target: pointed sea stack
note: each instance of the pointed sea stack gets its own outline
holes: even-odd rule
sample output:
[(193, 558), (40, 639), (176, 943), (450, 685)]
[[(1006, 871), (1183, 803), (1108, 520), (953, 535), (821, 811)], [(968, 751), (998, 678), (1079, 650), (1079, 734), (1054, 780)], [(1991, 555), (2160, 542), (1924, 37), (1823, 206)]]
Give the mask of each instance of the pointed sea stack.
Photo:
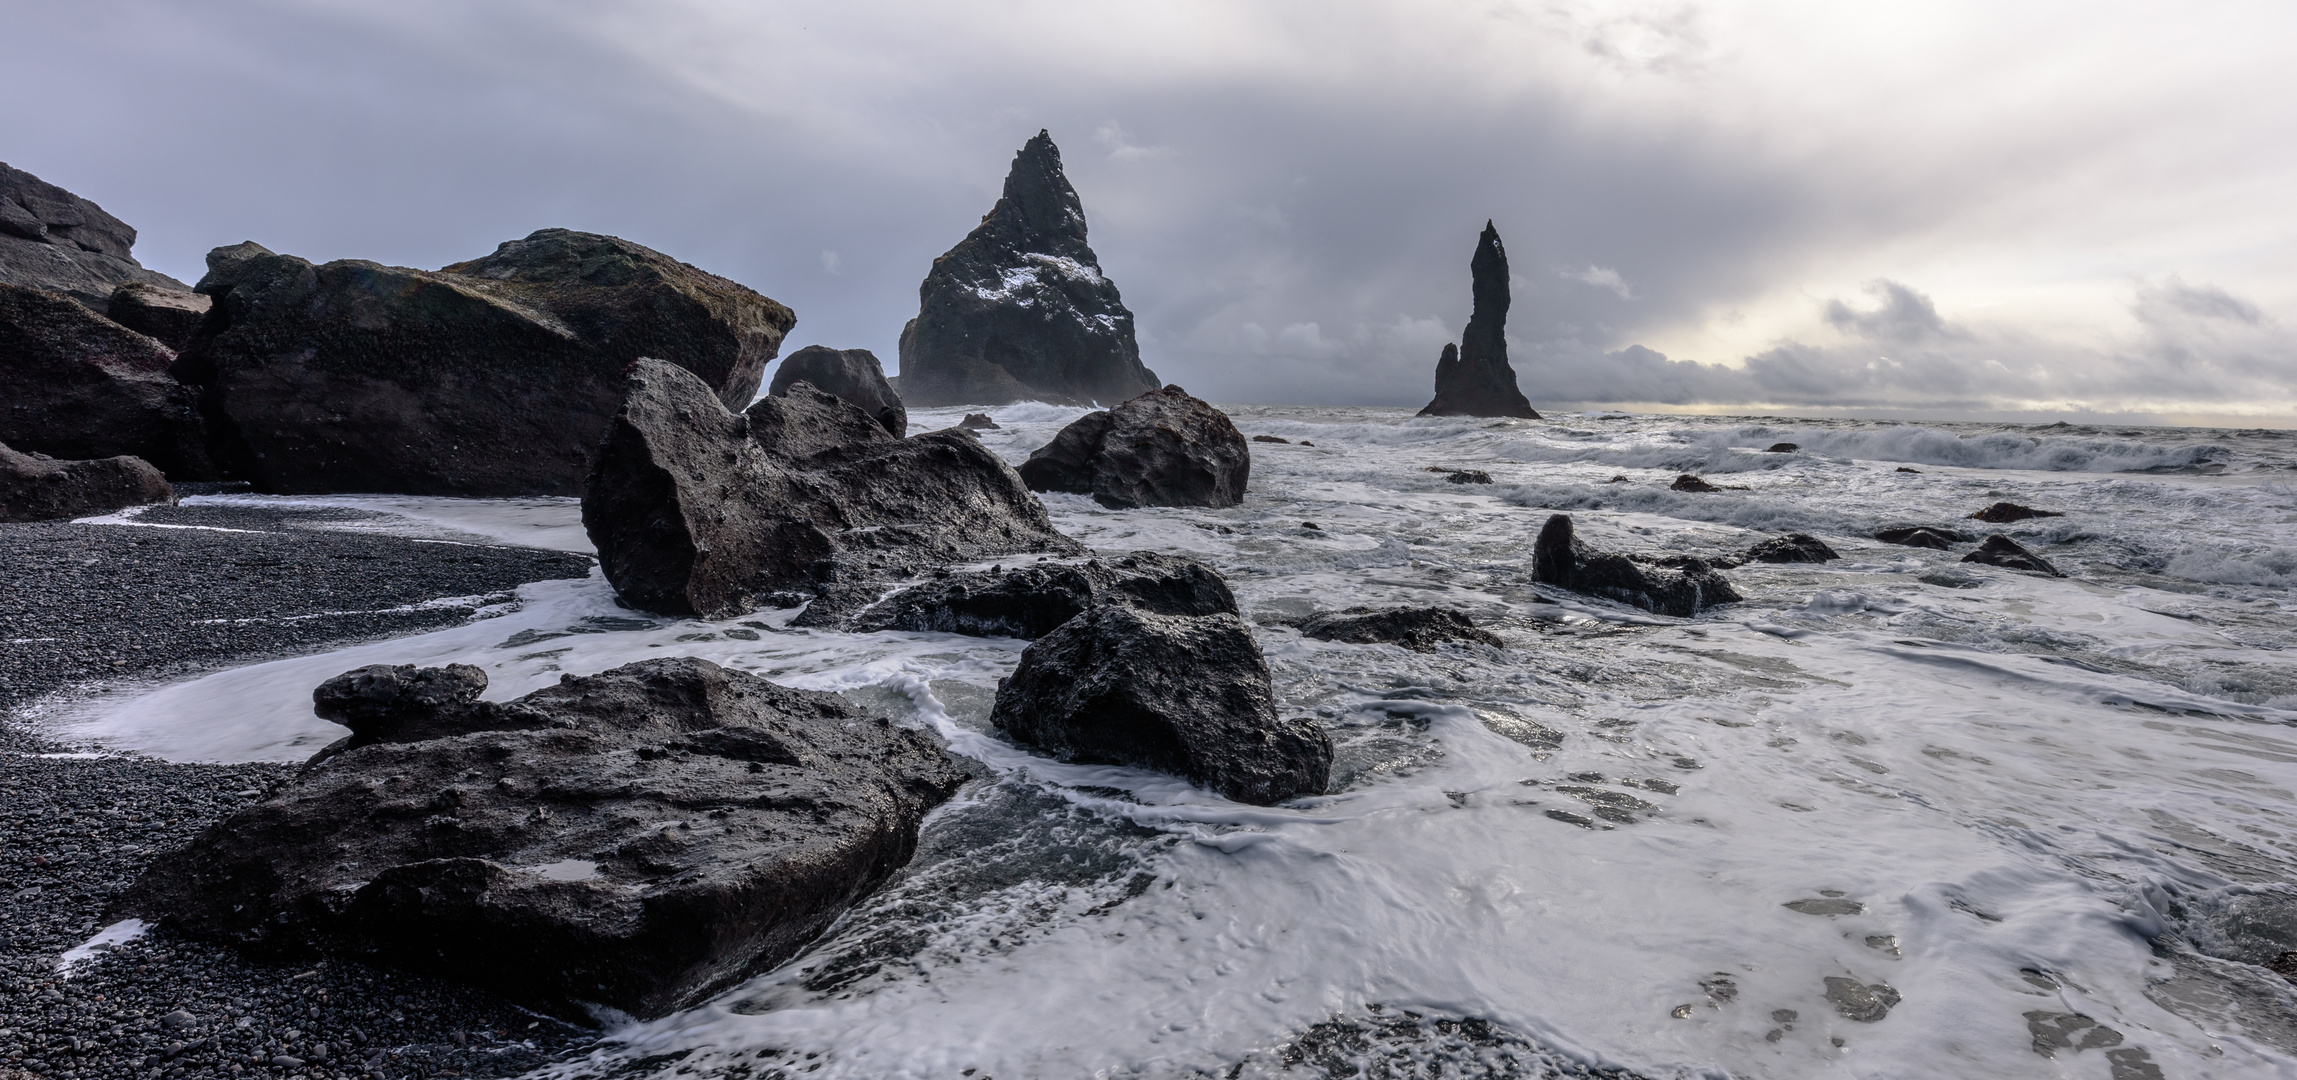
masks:
[(1437, 367), (1435, 399), (1417, 415), (1528, 418), (1541, 418), (1517, 386), (1516, 375), (1507, 358), (1504, 333), (1506, 314), (1510, 305), (1509, 272), (1503, 245), (1492, 223), (1488, 219), (1471, 262), (1474, 307), (1459, 347), (1446, 344)]
[(906, 326), (900, 338), (900, 395), (917, 406), (999, 405), (1028, 400), (1075, 405), (1114, 404), (1158, 388), (1162, 382), (1140, 362), (1132, 316), (1087, 243), (1087, 227), (1080, 200), (1063, 173), (1058, 148), (1042, 130), (1017, 153), (1000, 199), (966, 239), (936, 261), (920, 288), (921, 314)]

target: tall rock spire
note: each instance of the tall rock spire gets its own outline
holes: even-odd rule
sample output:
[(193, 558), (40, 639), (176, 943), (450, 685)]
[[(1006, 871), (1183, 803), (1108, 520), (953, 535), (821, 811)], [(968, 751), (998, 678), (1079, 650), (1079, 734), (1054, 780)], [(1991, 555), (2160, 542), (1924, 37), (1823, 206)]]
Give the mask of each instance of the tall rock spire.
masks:
[(920, 288), (921, 312), (904, 328), (900, 341), (900, 395), (910, 406), (993, 405), (1028, 400), (1067, 404), (1115, 404), (1160, 386), (1155, 374), (1141, 364), (1132, 317), (1089, 246), (1081, 201), (1063, 173), (1059, 150), (1042, 130), (1016, 154), (999, 201), (965, 239), (935, 262)]
[(1437, 365), (1434, 400), (1417, 415), (1540, 418), (1519, 389), (1514, 371), (1507, 358), (1504, 328), (1510, 302), (1509, 271), (1504, 248), (1494, 225), (1488, 219), (1471, 262), (1473, 310), (1459, 346), (1446, 345)]

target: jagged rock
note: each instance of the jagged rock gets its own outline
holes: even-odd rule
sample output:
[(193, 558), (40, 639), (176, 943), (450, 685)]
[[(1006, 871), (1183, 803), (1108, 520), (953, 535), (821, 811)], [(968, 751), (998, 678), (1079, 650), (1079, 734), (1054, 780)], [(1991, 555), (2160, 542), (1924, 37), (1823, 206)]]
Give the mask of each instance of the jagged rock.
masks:
[(133, 506), (176, 501), (173, 492), (163, 475), (149, 463), (129, 455), (90, 460), (58, 460), (43, 454), (19, 452), (0, 442), (0, 522), (29, 522), (104, 514)]
[(1759, 542), (1746, 552), (1747, 561), (1771, 563), (1818, 563), (1838, 559), (1839, 555), (1821, 540), (1803, 533), (1788, 533)]
[(269, 797), (208, 829), (186, 847), (157, 859), (115, 908), (115, 917), (138, 916), (193, 936), (232, 942), (264, 957), (302, 957), (322, 951), (475, 983), (532, 1003), (596, 1002), (649, 1018), (691, 1005), (791, 955), (911, 859), (922, 815), (952, 795), (963, 778), (935, 736), (871, 716), (834, 694), (792, 689), (694, 658), (664, 658), (574, 678), (503, 704), (474, 700), (485, 679), (478, 669), (363, 668), (328, 682), (314, 696), (324, 714), (352, 724), (354, 733)]
[(627, 399), (613, 418), (583, 498), (583, 520), (609, 582), (634, 607), (663, 614), (723, 619), (771, 603), (795, 603), (812, 597), (823, 608), (849, 608), (874, 597), (874, 582), (910, 577), (922, 566), (1030, 552), (1078, 553), (1081, 546), (1054, 531), (1043, 509), (1012, 469), (967, 431), (950, 429), (898, 440), (858, 408), (800, 382), (738, 414), (728, 411), (709, 386), (681, 367), (648, 358), (631, 366)]
[(176, 289), (139, 281), (120, 285), (111, 294), (104, 312), (110, 319), (129, 329), (157, 340), (172, 351), (181, 350), (190, 340), (212, 305), (211, 298), (185, 289)]
[(1458, 611), (1433, 607), (1382, 609), (1353, 607), (1337, 612), (1319, 613), (1298, 624), (1304, 637), (1358, 644), (1393, 643), (1418, 652), (1431, 652), (1439, 642), (1454, 640), (1469, 641), (1494, 646), (1504, 646), (1504, 640), (1476, 626), (1468, 616)]
[(1626, 556), (1592, 549), (1575, 537), (1571, 517), (1555, 513), (1545, 523), (1534, 545), (1534, 580), (1573, 591), (1609, 599), (1661, 614), (1687, 618), (1704, 608), (1741, 599), (1729, 583), (1703, 561), (1694, 557), (1677, 556), (1676, 569), (1644, 569)]
[(907, 414), (901, 399), (888, 383), (879, 360), (866, 349), (836, 350), (817, 345), (799, 349), (781, 362), (769, 387), (769, 396), (783, 396), (790, 385), (799, 380), (855, 406), (878, 421), (894, 437), (906, 436)]
[(1448, 471), (1447, 482), (1454, 484), (1490, 484), (1494, 481), (1487, 472), (1479, 470), (1456, 469)]
[(1436, 368), (1434, 400), (1417, 414), (1421, 416), (1452, 416), (1540, 418), (1522, 393), (1507, 357), (1504, 329), (1510, 301), (1509, 271), (1505, 252), (1494, 226), (1488, 220), (1471, 261), (1473, 309), (1459, 346), (1446, 343)]
[(1236, 615), (1170, 616), (1145, 613), (1122, 603), (1093, 606), (1026, 647), (1012, 676), (1000, 681), (991, 721), (1018, 742), (1047, 752), (1064, 761), (1126, 765), (1177, 774), (1240, 802), (1266, 806), (1302, 795), (1322, 794), (1328, 782), (1333, 749), (1326, 735), (1307, 719), (1279, 720), (1267, 666), (1249, 628)]
[(1793, 453), (1799, 451), (1799, 445), (1791, 442), (1778, 442), (1767, 448), (1765, 452), (1772, 453)]
[(1113, 409), (1091, 413), (1070, 424), (1018, 468), (1030, 490), (1086, 494), (1105, 507), (1188, 506), (1227, 507), (1242, 502), (1250, 470), (1250, 446), (1224, 413), (1173, 385), (1129, 399)]
[(974, 573), (951, 573), (905, 590), (857, 614), (851, 624), (855, 631), (898, 630), (1036, 639), (1043, 636), (1096, 603), (1119, 603), (1162, 616), (1240, 615), (1233, 593), (1218, 573), (1190, 559), (1138, 551), (1109, 560), (1096, 559), (1080, 564), (1042, 564)]
[(1086, 222), (1078, 196), (1063, 174), (1059, 150), (1042, 130), (1015, 157), (999, 201), (964, 240), (936, 260), (920, 287), (921, 311), (900, 336), (901, 393), (910, 403), (925, 407), (972, 404), (998, 405), (1031, 400), (1076, 406), (1125, 401), (1161, 384), (1140, 361), (1133, 320), (1088, 244)]
[(1278, 444), (1284, 444), (1289, 445), (1290, 441), (1284, 438), (1271, 435), (1262, 434), (1251, 436), (1251, 442)]
[(546, 228), (482, 258), (429, 272), (348, 259), (318, 266), (247, 243), (213, 251), (198, 289), (216, 304), (173, 370), (180, 380), (199, 386), (218, 461), (230, 476), (277, 493), (374, 492), (468, 496), (577, 495), (623, 392), (623, 370), (640, 356), (658, 358), (693, 372), (729, 408), (747, 405), (794, 318), (788, 308), (737, 284), (618, 238)]
[(167, 374), (175, 355), (163, 344), (120, 325), (55, 292), (0, 283), (0, 439), (22, 450), (67, 459), (96, 459), (126, 454), (142, 458), (173, 478), (212, 479), (216, 473), (205, 449), (205, 434), (194, 393)]
[(1977, 538), (1953, 529), (1922, 526), (1900, 526), (1882, 529), (1874, 534), (1875, 539), (1888, 543), (1942, 550), (1949, 548), (1952, 544), (1971, 542)]
[(1911, 467), (1899, 466), (1894, 471), (1896, 472), (1920, 475), (1922, 471)]
[(967, 430), (999, 430), (1002, 426), (996, 423), (993, 419), (982, 413), (968, 413), (960, 422), (958, 426)]
[(2040, 573), (2056, 577), (2066, 576), (2044, 559), (2032, 553), (2005, 535), (1993, 534), (1987, 537), (1979, 548), (1965, 555), (1961, 561), (1991, 565), (2017, 570)]
[(2008, 523), (2032, 518), (2064, 516), (2062, 512), (2040, 510), (2004, 501), (1995, 503), (1970, 515), (1970, 519), (1996, 524)]
[(137, 231), (93, 202), (0, 162), (0, 283), (51, 291), (68, 297), (94, 312), (103, 313), (116, 286), (138, 281), (179, 291), (187, 288), (182, 282), (142, 267), (131, 254)]
[(1703, 493), (1718, 492), (1725, 489), (1716, 486), (1695, 475), (1681, 474), (1670, 485), (1671, 490), (1682, 492)]

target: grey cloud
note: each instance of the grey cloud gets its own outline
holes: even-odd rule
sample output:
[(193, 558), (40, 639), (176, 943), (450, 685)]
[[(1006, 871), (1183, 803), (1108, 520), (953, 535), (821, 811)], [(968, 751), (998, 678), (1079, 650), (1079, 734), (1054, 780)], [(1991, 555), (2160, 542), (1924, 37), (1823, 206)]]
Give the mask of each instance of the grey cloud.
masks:
[(1879, 302), (1875, 307), (1863, 309), (1854, 308), (1840, 299), (1828, 300), (1823, 307), (1823, 319), (1842, 332), (1880, 341), (1897, 342), (1919, 342), (1929, 339), (1963, 336), (1941, 317), (1930, 297), (1901, 283), (1885, 279), (1869, 282), (1865, 291)]

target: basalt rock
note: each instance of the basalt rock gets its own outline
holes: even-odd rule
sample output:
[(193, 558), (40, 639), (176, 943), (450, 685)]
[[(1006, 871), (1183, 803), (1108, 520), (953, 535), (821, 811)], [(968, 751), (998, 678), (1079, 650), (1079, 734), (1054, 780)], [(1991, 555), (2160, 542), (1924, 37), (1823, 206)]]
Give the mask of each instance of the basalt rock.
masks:
[(1545, 523), (1534, 545), (1534, 579), (1539, 582), (1615, 601), (1663, 615), (1689, 617), (1704, 608), (1741, 599), (1729, 583), (1703, 561), (1691, 556), (1676, 556), (1676, 569), (1646, 569), (1624, 555), (1595, 550), (1576, 538), (1570, 516), (1555, 513)]
[(1279, 719), (1267, 666), (1249, 628), (1236, 615), (1170, 616), (1145, 613), (1123, 603), (1093, 606), (1026, 647), (1011, 677), (1000, 681), (991, 721), (1015, 740), (1071, 762), (1127, 765), (1180, 775), (1242, 803), (1269, 805), (1302, 795), (1321, 794), (1328, 784), (1333, 747), (1312, 721)]
[(1087, 414), (1058, 433), (1052, 442), (1032, 453), (1018, 471), (1031, 490), (1086, 494), (1105, 507), (1189, 506), (1228, 507), (1242, 502), (1251, 469), (1249, 444), (1225, 414), (1174, 385), (1134, 397), (1112, 409)]
[(1874, 534), (1875, 539), (1888, 543), (1942, 550), (1948, 549), (1952, 544), (1971, 542), (1977, 538), (1953, 529), (1922, 526), (1899, 526), (1883, 529)]
[(1770, 453), (1793, 453), (1799, 451), (1799, 445), (1791, 442), (1778, 442), (1767, 448), (1765, 452)]
[(1253, 435), (1250, 441), (1258, 443), (1281, 444), (1289, 445), (1291, 440), (1276, 436), (1264, 434)]
[(0, 162), (0, 283), (46, 290), (67, 296), (93, 312), (104, 313), (115, 288), (125, 283), (145, 283), (174, 290), (186, 290), (184, 283), (141, 266), (131, 254), (137, 231), (93, 202)]
[(546, 228), (482, 258), (429, 272), (348, 259), (319, 266), (248, 243), (214, 250), (198, 290), (216, 303), (173, 369), (180, 380), (199, 386), (219, 462), (232, 477), (278, 493), (373, 492), (464, 496), (577, 495), (624, 392), (623, 370), (640, 357), (657, 358), (690, 371), (728, 408), (746, 406), (794, 319), (789, 309), (746, 288), (615, 237)]
[(174, 501), (174, 494), (163, 475), (149, 463), (129, 455), (92, 460), (58, 460), (45, 455), (19, 452), (0, 442), (0, 522), (29, 522), (104, 514), (134, 506)]
[(912, 858), (920, 819), (963, 781), (937, 737), (866, 714), (836, 695), (789, 688), (689, 657), (640, 662), (494, 704), (474, 699), (485, 678), (477, 669), (363, 668), (326, 683), (315, 696), (324, 712), (351, 724), (354, 733), (264, 800), (209, 828), (185, 848), (159, 858), (114, 908), (196, 937), (232, 942), (260, 956), (299, 959), (324, 952), (477, 984), (546, 1008), (588, 1001), (649, 1018), (689, 1006), (792, 955)]
[(1681, 492), (1700, 493), (1718, 492), (1724, 489), (1712, 484), (1697, 476), (1689, 474), (1681, 474), (1670, 484), (1670, 490)]
[(1507, 313), (1511, 302), (1508, 263), (1500, 238), (1491, 222), (1487, 221), (1471, 261), (1473, 309), (1459, 346), (1446, 343), (1436, 369), (1434, 399), (1417, 414), (1421, 416), (1451, 416), (1540, 418), (1519, 388), (1515, 372), (1508, 360), (1504, 332)]
[(1352, 607), (1341, 611), (1316, 614), (1298, 624), (1303, 635), (1315, 639), (1360, 644), (1390, 643), (1420, 652), (1431, 652), (1439, 642), (1458, 640), (1504, 647), (1504, 640), (1476, 626), (1466, 614), (1450, 609), (1430, 607), (1379, 610), (1366, 607)]
[(0, 283), (0, 439), (24, 451), (68, 459), (92, 459), (126, 455), (141, 457), (174, 479), (213, 480), (216, 471), (205, 449), (205, 432), (194, 393), (167, 374), (175, 355), (165, 345), (97, 314), (59, 293)]
[(1045, 563), (969, 573), (949, 573), (905, 590), (857, 614), (851, 625), (855, 631), (898, 630), (1037, 639), (1098, 603), (1119, 603), (1153, 614), (1173, 616), (1240, 615), (1239, 608), (1227, 584), (1218, 573), (1194, 560), (1146, 552), (1138, 552), (1110, 559), (1095, 559), (1079, 564)]
[(1994, 534), (1987, 537), (1978, 549), (1965, 555), (1961, 561), (1984, 564), (2060, 577), (2066, 576), (2041, 557), (2034, 554), (2006, 536)]
[(856, 407), (876, 419), (896, 438), (906, 436), (907, 413), (900, 397), (888, 383), (879, 360), (868, 349), (836, 350), (821, 346), (809, 346), (793, 353), (779, 364), (768, 391), (771, 396), (784, 396), (789, 385), (801, 380)]
[(924, 566), (1031, 552), (1072, 554), (1082, 547), (1054, 531), (1041, 505), (1012, 469), (968, 432), (955, 428), (898, 440), (858, 408), (800, 382), (738, 414), (728, 411), (708, 385), (680, 367), (649, 358), (631, 366), (627, 399), (613, 419), (583, 498), (583, 520), (609, 582), (635, 608), (671, 615), (724, 618), (763, 606), (813, 601), (825, 611), (853, 609), (875, 597), (875, 583), (911, 576)]
[(1970, 519), (1995, 524), (2003, 524), (2032, 518), (2064, 516), (2062, 512), (2040, 510), (2004, 501), (1993, 504), (1970, 515)]
[(1789, 533), (1759, 542), (1746, 552), (1747, 561), (1771, 563), (1818, 563), (1838, 559), (1839, 555), (1821, 540), (1803, 533)]
[(1453, 484), (1478, 484), (1487, 485), (1493, 483), (1491, 476), (1486, 472), (1479, 470), (1457, 469), (1447, 470), (1447, 482)]
[(1082, 203), (1062, 171), (1059, 150), (1043, 130), (1016, 155), (999, 201), (964, 240), (936, 260), (920, 287), (921, 313), (907, 324), (900, 337), (901, 394), (911, 403), (926, 407), (971, 404), (997, 405), (1029, 400), (1076, 405), (1123, 401), (1156, 388), (1161, 382), (1141, 363), (1132, 316), (1090, 249)]
[(968, 413), (960, 422), (958, 426), (967, 430), (999, 430), (1002, 426), (996, 423), (993, 419), (982, 413)]

